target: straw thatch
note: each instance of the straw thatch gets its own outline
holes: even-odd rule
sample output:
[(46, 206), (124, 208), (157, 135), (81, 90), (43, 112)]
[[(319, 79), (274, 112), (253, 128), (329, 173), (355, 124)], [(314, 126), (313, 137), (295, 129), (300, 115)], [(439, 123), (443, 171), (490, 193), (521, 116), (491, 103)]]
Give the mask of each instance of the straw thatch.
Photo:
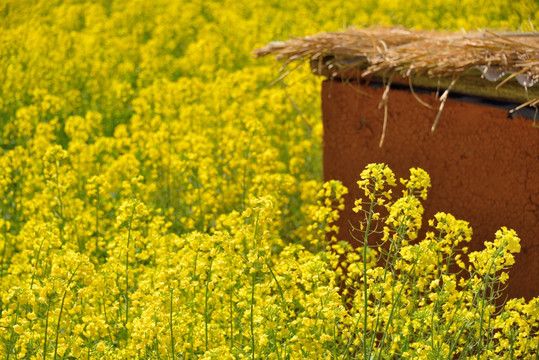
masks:
[(274, 42), (254, 51), (255, 58), (272, 54), (287, 64), (295, 60), (303, 59), (320, 60), (332, 57), (329, 66), (341, 72), (367, 62), (367, 68), (362, 72), (364, 76), (374, 73), (386, 71), (395, 71), (403, 77), (427, 74), (432, 77), (458, 76), (471, 68), (479, 67), (487, 77), (496, 78), (503, 73), (512, 73), (512, 78), (517, 76), (521, 85), (529, 87), (539, 80), (539, 33), (524, 33), (498, 34), (487, 31), (470, 33), (459, 33), (412, 30), (398, 28), (385, 27), (368, 29), (351, 29), (336, 33), (323, 33), (303, 38), (295, 38), (282, 42)]
[[(380, 147), (383, 143), (387, 121), (387, 106), (389, 91), (394, 74), (409, 78), (412, 92), (418, 101), (424, 105), (433, 108), (415, 95), (412, 86), (412, 77), (449, 78), (445, 92), (440, 96), (438, 110), (431, 131), (435, 130), (449, 93), (463, 74), (467, 73), (472, 69), (479, 69), (483, 77), (490, 81), (498, 81), (496, 89), (514, 78), (523, 86), (527, 89), (539, 81), (539, 33), (511, 33), (499, 34), (488, 31), (464, 33), (413, 30), (391, 27), (364, 29), (351, 29), (336, 33), (322, 33), (302, 38), (295, 38), (282, 42), (273, 42), (254, 51), (255, 58), (274, 54), (278, 60), (283, 60), (286, 66), (296, 60), (310, 60), (315, 74), (342, 77), (354, 70), (360, 70), (360, 76), (379, 74), (387, 75), (386, 89), (379, 106), (384, 108), (384, 118), (383, 131), (380, 141)], [(523, 104), (512, 110), (514, 111), (526, 106), (538, 107), (539, 98), (529, 99), (527, 95)]]

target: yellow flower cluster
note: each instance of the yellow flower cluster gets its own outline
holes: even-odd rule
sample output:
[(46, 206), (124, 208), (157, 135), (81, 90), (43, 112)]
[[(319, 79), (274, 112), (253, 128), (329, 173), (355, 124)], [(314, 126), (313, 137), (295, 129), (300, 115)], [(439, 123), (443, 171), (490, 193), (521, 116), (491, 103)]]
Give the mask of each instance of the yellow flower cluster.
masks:
[[(359, 242), (363, 252), (349, 254), (344, 293), (351, 304), (352, 326), (348, 328), (345, 354), (354, 358), (372, 359), (377, 358), (468, 358), (485, 359), (497, 357), (532, 358), (539, 348), (539, 320), (536, 316), (537, 297), (527, 304), (521, 299), (510, 300), (503, 309), (499, 307), (499, 300), (508, 277), (507, 271), (514, 262), (513, 253), (520, 251), (519, 239), (513, 230), (503, 228), (498, 231), (493, 242), (486, 242), (484, 250), (468, 254), (468, 269), (461, 258), (468, 250), (461, 243), (471, 241), (472, 231), (468, 223), (445, 213), (438, 213), (428, 222), (434, 231), (428, 231), (422, 240), (417, 237), (421, 227), (423, 210), (419, 198), (426, 198), (431, 179), (423, 169), (410, 168), (410, 178), (399, 181), (405, 186), (402, 197), (392, 201), (387, 186), (396, 186), (393, 172), (385, 164), (370, 164), (362, 173), (358, 184), (367, 197), (368, 210), (363, 210), (361, 200), (356, 201), (356, 209), (362, 210), (365, 216), (357, 230), (363, 235)], [(380, 246), (377, 228), (383, 228), (382, 241), (386, 245)], [(378, 208), (384, 205), (387, 215), (381, 216)], [(455, 273), (454, 263), (464, 270)], [(377, 255), (373, 262), (373, 253)]]
[[(458, 244), (471, 238), (469, 225), (441, 212), (432, 222), (433, 231), (418, 242), (422, 213), (421, 200), (431, 183), (425, 171), (412, 169), (402, 197), (392, 201), (393, 173), (383, 164), (370, 165), (361, 175), (360, 184), (366, 200), (357, 200), (355, 210), (365, 218), (352, 229), (362, 247), (339, 241), (338, 219), (347, 191), (337, 180), (322, 184), (319, 82), (304, 67), (273, 86), (279, 70), (271, 60), (254, 61), (250, 56), (253, 48), (290, 36), (337, 30), (349, 25), (394, 24), (423, 28), (472, 28), (484, 26), (528, 30), (537, 26), (539, 5), (529, 1), (470, 0), (349, 2), (295, 1), (235, 1), (105, 0), (91, 1), (5, 0), (0, 3), (0, 353), (2, 359), (279, 359), (423, 358), (461, 356), (526, 358), (537, 352), (539, 301), (511, 300), (502, 313), (492, 306), (520, 244), (517, 235), (503, 228), (483, 252), (472, 253), (465, 264)], [(468, 275), (450, 273), (453, 260)]]

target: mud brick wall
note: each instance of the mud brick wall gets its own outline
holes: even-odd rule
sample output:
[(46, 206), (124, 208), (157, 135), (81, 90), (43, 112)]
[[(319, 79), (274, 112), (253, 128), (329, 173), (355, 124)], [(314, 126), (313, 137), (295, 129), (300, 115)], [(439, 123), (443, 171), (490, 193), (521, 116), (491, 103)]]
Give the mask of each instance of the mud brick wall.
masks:
[[(379, 147), (384, 111), (378, 107), (384, 89), (371, 87), (351, 81), (343, 82), (327, 80), (322, 83), (322, 105), (324, 126), (323, 159), (324, 180), (339, 179), (351, 190), (346, 199), (346, 209), (340, 220), (340, 238), (350, 241), (348, 221), (357, 221), (352, 210), (354, 198), (361, 197), (356, 183), (360, 173), (369, 162), (384, 162), (392, 168), (397, 177), (408, 177), (410, 167), (421, 167), (430, 174), (432, 183), (428, 198), (424, 203), (425, 210), (423, 226), (427, 229), (427, 221), (438, 211), (449, 212), (459, 219), (468, 221), (474, 229), (469, 251), (482, 250), (484, 241), (492, 241), (497, 230), (503, 226), (514, 229), (521, 238), (521, 252), (515, 256), (516, 263), (511, 270), (507, 294), (511, 297), (524, 297), (528, 300), (539, 294), (539, 129), (532, 127), (532, 120), (518, 116), (513, 119), (507, 118), (507, 111), (495, 107), (474, 104), (448, 99), (435, 132), (430, 131), (436, 112), (420, 104), (409, 91), (392, 89), (389, 96), (388, 121), (384, 145)], [(433, 93), (419, 95), (425, 102), (435, 105), (440, 104)]]

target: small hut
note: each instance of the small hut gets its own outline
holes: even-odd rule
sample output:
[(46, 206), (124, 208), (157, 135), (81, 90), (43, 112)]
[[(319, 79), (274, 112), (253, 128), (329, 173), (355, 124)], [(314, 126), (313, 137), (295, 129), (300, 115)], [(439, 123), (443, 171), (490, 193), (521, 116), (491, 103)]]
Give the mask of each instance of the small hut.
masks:
[[(255, 56), (273, 55), (287, 64), (293, 61), (309, 61), (313, 73), (326, 78), (322, 83), (322, 109), (324, 129), (323, 148), (323, 172), (325, 180), (339, 179), (351, 190), (346, 201), (346, 209), (340, 220), (341, 229), (347, 230), (349, 221), (354, 221), (353, 200), (360, 197), (356, 182), (362, 169), (369, 163), (383, 162), (389, 165), (399, 177), (408, 177), (410, 167), (421, 167), (431, 175), (432, 185), (425, 206), (425, 219), (432, 218), (437, 211), (444, 211), (470, 222), (474, 232), (470, 250), (481, 250), (484, 242), (493, 240), (495, 231), (504, 226), (515, 229), (521, 238), (521, 252), (516, 256), (507, 292), (510, 297), (524, 297), (528, 300), (539, 295), (539, 123), (537, 112), (539, 101), (539, 67), (539, 33), (494, 33), (489, 31), (461, 33), (409, 30), (400, 28), (375, 28), (371, 29), (352, 29), (336, 33), (323, 33), (307, 37), (272, 43), (255, 51)], [(341, 237), (353, 241), (346, 231), (341, 231)]]

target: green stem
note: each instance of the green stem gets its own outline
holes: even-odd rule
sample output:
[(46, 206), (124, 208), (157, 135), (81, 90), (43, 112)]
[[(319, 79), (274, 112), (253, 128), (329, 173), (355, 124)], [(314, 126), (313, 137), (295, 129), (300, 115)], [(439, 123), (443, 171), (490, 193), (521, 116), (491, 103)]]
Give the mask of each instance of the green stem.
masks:
[[(484, 283), (482, 298), (480, 300), (476, 293), (474, 297), (470, 306), (471, 310), (475, 305), (476, 307), (476, 302), (482, 301), (480, 302), (484, 305), (484, 300), (487, 283)], [(495, 259), (499, 256), (503, 247), (500, 247), (496, 252), (490, 265), (485, 278), (484, 277), (484, 282), (486, 282), (491, 270), (495, 263)], [(449, 352), (448, 359), (453, 359), (453, 354), (452, 356), (454, 350), (457, 345), (457, 340), (452, 345)], [(470, 285), (471, 281), (477, 272), (477, 271), (472, 274), (466, 288), (461, 291), (461, 300), (467, 289), (468, 285)], [(480, 333), (478, 341), (480, 341), (482, 334), (482, 320), (483, 310), (482, 312), (480, 322)], [(455, 306), (454, 315), (459, 307)], [(464, 331), (465, 326), (464, 325), (460, 331)], [(461, 301), (459, 298), (459, 304)], [(448, 334), (448, 331), (445, 333)], [(450, 327), (446, 327), (449, 329)]]
[(78, 269), (82, 263), (83, 262), (79, 262), (79, 263), (69, 278), (67, 283), (66, 288), (62, 297), (61, 305), (57, 323), (56, 334), (55, 343), (54, 358), (52, 359), (56, 360), (57, 356), (58, 344), (59, 332), (61, 321), (62, 314), (63, 312), (66, 295), (69, 289), (69, 287)]
[[(10, 356), (13, 351), (13, 347), (14, 347), (16, 341), (15, 340), (16, 335), (13, 326), (11, 326), (11, 331), (9, 341), (9, 343), (7, 347), (7, 353), (6, 360), (9, 360)], [(17, 314), (15, 318), (15, 321), (11, 324), (17, 324), (18, 322), (18, 311)], [(20, 307), (17, 307), (17, 311), (19, 308)]]
[(230, 315), (229, 313), (230, 319), (230, 351), (232, 351), (233, 347), (233, 339), (234, 341), (233, 332), (233, 326), (234, 328), (233, 319), (233, 290), (231, 286), (230, 293), (230, 305), (229, 309)]
[(447, 359), (449, 360), (455, 358), (452, 354), (454, 350), (454, 348), (458, 343), (458, 342), (462, 335), (466, 327), (473, 325), (473, 321), (474, 323), (473, 319), (471, 323), (469, 323), (465, 324), (461, 327), (457, 337), (456, 338), (451, 348)]
[(285, 305), (286, 304), (284, 296), (284, 293), (275, 274), (274, 273), (268, 261), (266, 261), (266, 265), (268, 268), (278, 288), (281, 298), (283, 305)]
[[(255, 345), (254, 322), (254, 302), (256, 275), (256, 270), (253, 265), (252, 282), (251, 300), (250, 313), (250, 317), (251, 339), (251, 343), (252, 347), (251, 351), (252, 355), (252, 360), (256, 359), (255, 358)], [(258, 235), (259, 219), (259, 213), (257, 213), (255, 224), (255, 229), (253, 239), (253, 251), (256, 251), (257, 255), (257, 262), (258, 260), (258, 250), (256, 244)]]
[(129, 221), (128, 233), (126, 249), (125, 268), (125, 316), (124, 327), (126, 331), (126, 343), (128, 336), (127, 327), (129, 315), (129, 284), (128, 286), (129, 278), (129, 251), (131, 238), (132, 224), (133, 219), (136, 206), (133, 204), (131, 213)]
[[(505, 244), (499, 248), (496, 252), (491, 264), (484, 278), (484, 282), (483, 291), (481, 299), (481, 311), (479, 325), (479, 329), (480, 331), (478, 340), (483, 347), (483, 340), (482, 342), (483, 332), (483, 321), (485, 309), (486, 294), (489, 283), (490, 275), (493, 268), (495, 264), (495, 260), (496, 260), (503, 250), (505, 246)], [(495, 269), (492, 273), (495, 274)]]
[[(364, 304), (364, 327), (363, 332), (364, 354), (364, 358), (368, 360), (367, 353), (367, 343), (366, 339), (367, 333), (368, 300), (367, 281), (367, 256), (368, 238), (370, 230), (370, 226), (372, 221), (373, 212), (375, 201), (371, 201), (367, 219), (366, 223), (366, 227), (364, 235), (363, 246), (363, 270)], [(358, 315), (358, 319), (354, 326), (346, 345), (344, 353), (344, 358), (348, 358), (351, 344), (360, 320), (359, 313)], [(376, 191), (374, 191), (373, 195), (376, 196)]]
[(209, 288), (209, 284), (211, 280), (211, 271), (214, 258), (211, 258), (210, 261), (209, 268), (206, 280), (205, 293), (205, 307), (204, 311), (205, 333), (205, 346), (206, 352), (207, 352), (209, 348), (208, 333), (208, 326), (209, 322), (208, 309)]
[(35, 274), (36, 274), (39, 262), (40, 254), (45, 238), (44, 236), (40, 243), (36, 259), (34, 270), (32, 274), (31, 281), (30, 290), (32, 290), (35, 278)]
[(3, 221), (3, 244), (2, 257), (0, 265), (0, 278), (3, 278), (4, 272), (4, 267), (7, 244), (7, 232), (8, 234), (7, 227), (7, 221), (6, 210), (7, 206), (5, 205), (2, 207), (3, 211), (2, 217)]
[(167, 143), (168, 145), (166, 174), (165, 178), (166, 182), (166, 209), (165, 214), (167, 214), (167, 220), (171, 219), (168, 213), (170, 207), (171, 191), (172, 174), (171, 174), (172, 152), (172, 146), (171, 133), (169, 130), (168, 134)]
[(536, 344), (536, 349), (535, 354), (536, 352), (535, 359), (538, 360), (539, 360), (539, 341), (537, 341)]
[(46, 358), (47, 352), (47, 337), (48, 333), (49, 317), (50, 303), (51, 305), (50, 298), (47, 304), (47, 306), (46, 319), (44, 333), (44, 337), (43, 356), (43, 360), (47, 359)]
[(113, 340), (110, 328), (108, 318), (106, 308), (106, 298), (104, 293), (102, 293), (103, 305), (103, 311), (105, 319), (105, 323), (107, 326), (107, 331), (109, 336), (109, 340), (112, 345), (113, 341)]
[[(242, 209), (246, 208), (247, 186), (247, 166), (248, 162), (247, 160), (244, 164), (243, 168), (242, 179)], [(245, 154), (245, 159), (248, 160), (250, 159), (251, 145), (251, 141), (252, 143), (253, 136), (249, 136), (249, 140)]]
[(62, 223), (60, 227), (59, 228), (59, 234), (62, 245), (64, 242), (64, 237), (63, 235), (65, 222), (64, 215), (64, 206), (60, 190), (59, 176), (58, 165), (58, 161), (55, 161), (55, 168), (56, 178), (55, 176), (56, 184), (57, 196), (60, 207), (60, 212), (59, 216)]
[(170, 312), (169, 316), (170, 336), (171, 350), (172, 356), (172, 360), (174, 360), (175, 351), (174, 344), (173, 323), (173, 288), (171, 288), (170, 297)]
[(251, 298), (250, 317), (251, 339), (252, 347), (251, 351), (252, 355), (251, 359), (254, 360), (255, 358), (255, 344), (254, 323), (254, 302), (255, 286), (256, 274), (257, 273), (253, 272), (252, 277), (252, 285)]
[(374, 358), (380, 358), (380, 357), (382, 353), (384, 344), (386, 340), (390, 324), (392, 323), (393, 318), (397, 304), (398, 300), (399, 301), (403, 291), (405, 289), (406, 285), (411, 278), (416, 265), (418, 265), (416, 261), (412, 266), (407, 277), (395, 299), (392, 304), (390, 313), (385, 329), (383, 333), (382, 339), (379, 346), (378, 345), (379, 351), (379, 356)]
[[(364, 334), (363, 338), (364, 348), (364, 359), (368, 359), (367, 344), (367, 329), (368, 307), (368, 300), (367, 277), (367, 258), (368, 238), (371, 224), (372, 220), (373, 212), (375, 202), (373, 199), (370, 204), (370, 208), (365, 231), (363, 245), (363, 277), (364, 299)], [(376, 191), (374, 191), (373, 196), (375, 199)]]
[[(197, 248), (195, 254), (193, 269), (191, 277), (193, 282), (196, 282), (198, 279), (197, 273), (196, 275), (197, 269), (198, 257), (200, 249), (200, 239), (198, 239)], [(193, 330), (192, 325), (190, 325), (188, 339), (189, 339), (189, 343), (193, 344)], [(196, 288), (194, 285), (192, 295), (191, 304), (195, 304), (196, 292)]]
[(202, 198), (201, 193), (201, 189), (202, 185), (198, 182), (198, 177), (197, 180), (197, 196), (199, 208), (199, 215), (200, 227), (200, 231), (205, 231), (205, 222), (203, 208)]
[[(394, 261), (397, 257), (399, 246), (403, 239), (404, 235), (407, 231), (407, 226), (403, 225), (406, 220), (398, 226), (400, 227), (395, 231), (399, 236), (397, 242), (399, 243), (395, 243), (395, 241), (391, 240), (390, 247), (387, 254), (386, 261), (384, 268), (384, 272), (381, 283), (385, 283), (390, 266)], [(380, 323), (382, 313), (381, 309), (385, 293), (385, 289), (383, 287), (378, 300), (376, 311), (377, 315), (372, 338), (369, 345), (371, 349), (374, 347), (374, 344)], [(392, 268), (392, 275), (396, 271)]]
[(98, 185), (96, 188), (97, 193), (96, 204), (95, 227), (96, 226), (95, 246), (95, 250), (96, 256), (99, 252), (98, 253), (99, 245), (99, 191), (100, 189)]

